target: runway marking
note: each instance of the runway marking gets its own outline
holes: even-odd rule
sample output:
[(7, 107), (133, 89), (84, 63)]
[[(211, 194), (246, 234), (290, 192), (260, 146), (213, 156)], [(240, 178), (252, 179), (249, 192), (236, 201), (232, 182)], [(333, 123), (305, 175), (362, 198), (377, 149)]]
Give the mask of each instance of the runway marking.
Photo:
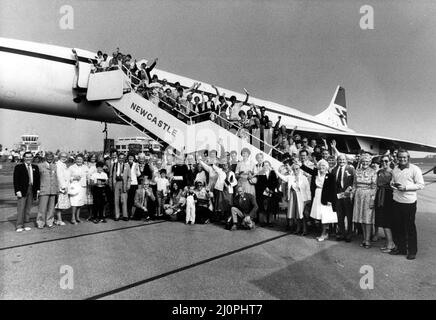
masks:
[(130, 229), (145, 226), (153, 225), (163, 223), (169, 221), (155, 221), (157, 222), (146, 223), (138, 225), (133, 226), (129, 226), (113, 229), (94, 232), (93, 232), (77, 235), (62, 238), (50, 239), (41, 241), (37, 241), (32, 243), (23, 244), (0, 248), (0, 251), (17, 248), (22, 247), (39, 244), (57, 241), (65, 240), (87, 236), (99, 234), (107, 233), (115, 231)]
[[(0, 220), (0, 224), (3, 223), (11, 222), (15, 222), (18, 220), (16, 219), (12, 219), (8, 220)], [(70, 213), (64, 213), (62, 214), (62, 218), (66, 217), (70, 217), (72, 215), (71, 211)], [(36, 222), (36, 220), (37, 216), (35, 214), (35, 216), (30, 218), (29, 222)], [(2, 209), (8, 209), (11, 207), (0, 207), (0, 211)], [(15, 206), (14, 206), (15, 208), (17, 207)], [(37, 214), (37, 212), (34, 213)]]
[(216, 260), (247, 250), (284, 237), (292, 234), (288, 232), (278, 236), (255, 243), (244, 247), (221, 254), (210, 258), (205, 259), (195, 263), (182, 267), (142, 280), (133, 283), (96, 295), (87, 298), (84, 300), (96, 300), (102, 298), (124, 291), (168, 276), (177, 273), (208, 263), (212, 261)]

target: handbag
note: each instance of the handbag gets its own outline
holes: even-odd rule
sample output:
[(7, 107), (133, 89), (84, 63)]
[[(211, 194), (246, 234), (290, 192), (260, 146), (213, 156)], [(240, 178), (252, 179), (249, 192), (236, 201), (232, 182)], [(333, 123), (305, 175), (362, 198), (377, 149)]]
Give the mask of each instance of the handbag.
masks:
[(79, 189), (80, 187), (79, 182), (75, 181), (73, 181), (70, 185), (68, 189), (68, 195), (73, 196), (75, 196), (79, 194)]
[(58, 196), (57, 202), (55, 208), (56, 209), (69, 209), (71, 206), (68, 194), (64, 193), (60, 193)]

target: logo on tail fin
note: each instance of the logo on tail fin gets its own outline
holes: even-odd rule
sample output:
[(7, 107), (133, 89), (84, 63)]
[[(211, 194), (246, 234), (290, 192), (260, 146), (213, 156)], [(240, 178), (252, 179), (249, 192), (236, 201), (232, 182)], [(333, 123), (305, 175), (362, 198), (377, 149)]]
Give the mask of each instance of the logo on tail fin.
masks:
[(342, 108), (341, 109), (337, 107), (336, 108), (337, 116), (339, 117), (341, 122), (343, 126), (347, 126), (347, 114), (346, 109)]
[(340, 128), (340, 127), (344, 128), (348, 128), (347, 119), (347, 113), (345, 95), (345, 89), (340, 86), (338, 86), (332, 99), (327, 109), (322, 112), (315, 117), (319, 118), (322, 121), (326, 122), (330, 125)]

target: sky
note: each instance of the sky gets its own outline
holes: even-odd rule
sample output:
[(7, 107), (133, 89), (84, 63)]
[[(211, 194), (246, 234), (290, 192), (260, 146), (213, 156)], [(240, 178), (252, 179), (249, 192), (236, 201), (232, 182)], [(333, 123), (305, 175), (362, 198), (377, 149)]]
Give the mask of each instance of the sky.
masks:
[[(158, 68), (240, 92), (246, 87), (253, 96), (292, 107), (312, 115), (318, 114), (327, 107), (337, 85), (343, 85), (346, 93), (349, 127), (358, 132), (409, 140), (436, 146), (435, 122), (436, 80), (434, 73), (436, 46), (436, 2), (391, 0), (376, 1), (326, 0), (257, 0), (223, 0), (219, 1), (193, 0), (64, 1), (0, 0), (0, 36), (110, 53), (117, 47), (139, 59), (159, 57)], [(103, 127), (101, 123), (0, 109), (0, 145), (11, 146), (24, 133), (38, 133), (44, 149), (102, 150)], [(359, 23), (362, 15), (359, 8), (368, 4), (374, 9), (374, 30), (362, 30)], [(59, 10), (64, 4), (73, 7), (74, 25), (73, 30), (64, 30), (58, 25), (62, 15)], [(119, 125), (109, 125), (109, 137), (141, 135), (135, 129)], [(59, 135), (67, 126), (74, 135)]]

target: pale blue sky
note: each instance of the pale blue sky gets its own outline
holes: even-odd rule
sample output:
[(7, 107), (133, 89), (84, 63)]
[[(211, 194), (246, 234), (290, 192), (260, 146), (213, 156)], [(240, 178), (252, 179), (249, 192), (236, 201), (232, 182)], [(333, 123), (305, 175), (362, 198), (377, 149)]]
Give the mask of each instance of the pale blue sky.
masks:
[[(117, 47), (137, 57), (153, 58), (159, 56), (159, 68), (237, 91), (247, 88), (254, 96), (288, 105), (310, 114), (317, 114), (327, 106), (337, 85), (345, 86), (350, 127), (359, 132), (388, 136), (436, 145), (435, 123), (436, 79), (434, 74), (436, 47), (436, 1), (351, 1), (347, 0), (221, 1), (190, 0), (184, 1), (165, 0), (153, 1), (64, 1), (0, 0), (0, 36), (81, 48), (96, 51), (100, 49), (109, 53)], [(31, 131), (39, 134), (45, 147), (51, 149), (101, 149), (102, 125), (98, 123), (0, 109), (0, 143), (7, 146), (18, 140), (20, 134)], [(375, 15), (375, 30), (361, 30), (359, 8), (366, 4), (373, 6)], [(60, 6), (70, 4), (74, 10), (74, 30), (59, 29)], [(110, 136), (138, 135), (135, 130), (124, 126), (110, 125)], [(78, 134), (62, 137), (56, 135), (66, 127)]]

